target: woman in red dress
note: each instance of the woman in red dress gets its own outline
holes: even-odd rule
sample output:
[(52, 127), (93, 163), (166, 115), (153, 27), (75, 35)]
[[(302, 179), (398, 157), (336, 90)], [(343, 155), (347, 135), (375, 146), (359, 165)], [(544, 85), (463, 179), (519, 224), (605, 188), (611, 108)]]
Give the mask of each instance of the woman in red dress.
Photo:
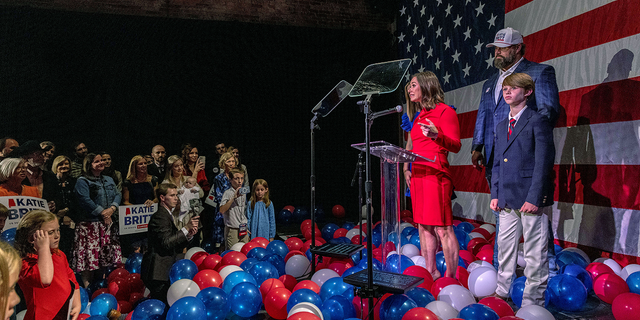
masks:
[(437, 269), (435, 257), (439, 240), (442, 244), (447, 270), (445, 276), (455, 278), (458, 261), (459, 244), (454, 232), (451, 204), (451, 198), (453, 187), (447, 157), (449, 152), (457, 153), (461, 147), (458, 118), (455, 111), (444, 103), (444, 93), (435, 74), (427, 71), (414, 75), (406, 88), (407, 112), (410, 120), (417, 114), (407, 142), (406, 149), (430, 159), (436, 158), (435, 162), (413, 163), (411, 170), (406, 162), (404, 166), (404, 174), (406, 182), (410, 186), (414, 220), (419, 226), (419, 231), (422, 255), (425, 259), (427, 269), (435, 280), (441, 276)]

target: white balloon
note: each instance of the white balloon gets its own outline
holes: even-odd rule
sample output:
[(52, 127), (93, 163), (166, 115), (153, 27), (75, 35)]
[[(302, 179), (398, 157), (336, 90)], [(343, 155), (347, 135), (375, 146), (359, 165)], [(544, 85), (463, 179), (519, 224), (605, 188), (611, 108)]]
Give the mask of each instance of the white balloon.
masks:
[(626, 280), (628, 277), (630, 275), (636, 272), (640, 271), (640, 265), (636, 264), (630, 264), (625, 267), (624, 267), (620, 273), (620, 275), (626, 282)]
[(23, 320), (25, 316), (27, 310), (25, 310), (27, 309), (23, 310), (18, 313), (17, 312), (16, 319), (19, 320)]
[(400, 234), (404, 228), (409, 227), (413, 227), (413, 225), (411, 223), (407, 222), (402, 222), (400, 225)]
[(410, 259), (414, 262), (415, 265), (423, 267), (426, 269), (426, 262), (424, 258), (425, 257), (419, 256), (415, 256)]
[(313, 314), (318, 317), (322, 320), (324, 320), (321, 310), (315, 305), (309, 302), (302, 302), (293, 306), (289, 312), (287, 316), (288, 319), (290, 317), (294, 314), (300, 312), (307, 312)]
[(310, 262), (305, 256), (301, 255), (294, 255), (289, 258), (286, 263), (285, 268), (285, 273), (292, 276), (296, 278), (306, 275), (310, 272)]
[(468, 305), (476, 303), (476, 300), (472, 293), (467, 289), (460, 285), (456, 285), (452, 284), (445, 287), (440, 291), (436, 300), (445, 302), (449, 304), (454, 308), (459, 311)]
[(494, 293), (497, 287), (497, 273), (495, 269), (491, 267), (480, 267), (475, 269), (469, 274), (468, 283), (469, 291), (475, 296), (479, 298), (488, 296)]
[(470, 239), (477, 238), (481, 238), (486, 240), (483, 235), (477, 232), (472, 232), (468, 234), (470, 238)]
[[(562, 250), (563, 251), (569, 251), (577, 253), (583, 258), (584, 258), (588, 265), (591, 261), (587, 254), (582, 250), (578, 248), (574, 247), (569, 247)], [(557, 251), (556, 254), (558, 254)]]
[(524, 243), (520, 243), (518, 246), (517, 257), (517, 262), (518, 266), (522, 267), (522, 268), (526, 267), (526, 261), (524, 258), (524, 251), (523, 247)]
[(88, 302), (87, 306), (85, 308), (81, 313), (88, 314), (90, 315), (90, 310), (91, 302)]
[(219, 271), (219, 275), (221, 276), (222, 281), (224, 281), (227, 276), (233, 272), (238, 271), (244, 271), (243, 269), (238, 266), (233, 265), (229, 265), (224, 267)]
[(519, 309), (515, 316), (521, 318), (525, 320), (553, 320), (555, 319), (551, 313), (543, 307), (536, 305), (529, 305), (523, 307)]
[(394, 250), (395, 251), (392, 251), (388, 252), (386, 257), (389, 258), (389, 256), (393, 255), (394, 254), (398, 254), (398, 252)]
[[(345, 236), (349, 239), (350, 239), (357, 235), (360, 235), (360, 229), (353, 228), (347, 232)], [(366, 234), (365, 230), (362, 230), (362, 236), (365, 237), (366, 235)]]
[(418, 247), (412, 244), (405, 244), (405, 245), (401, 247), (401, 253), (406, 256), (410, 258), (420, 255), (420, 252)]
[(235, 244), (229, 249), (235, 251), (240, 252), (242, 248), (246, 243), (242, 242), (239, 242)]
[(145, 287), (145, 290), (143, 296), (146, 298), (150, 297), (150, 291), (149, 289)]
[(609, 259), (604, 260), (603, 263), (608, 266), (614, 271), (616, 275), (619, 275), (622, 269), (620, 265), (614, 260), (609, 258)]
[(185, 255), (185, 259), (189, 259), (190, 260), (191, 258), (196, 252), (205, 251), (205, 250), (199, 247), (194, 247), (187, 250), (187, 251)]
[(433, 312), (437, 316), (442, 319), (445, 320), (456, 318), (459, 312), (459, 311), (454, 308), (449, 304), (445, 302), (436, 300), (431, 302), (427, 304), (426, 308)]
[(598, 262), (602, 263), (609, 258), (601, 257), (600, 257), (596, 259), (592, 262)]
[(467, 271), (470, 273), (474, 270), (479, 267), (490, 267), (495, 269), (492, 264), (482, 260), (477, 260), (475, 261), (470, 263), (467, 268)]
[(188, 279), (180, 279), (173, 283), (169, 288), (167, 295), (167, 301), (170, 307), (174, 303), (181, 298), (189, 296), (195, 297), (200, 291), (199, 285), (192, 280)]
[(315, 274), (312, 276), (311, 281), (315, 282), (319, 287), (323, 287), (321, 286), (328, 280), (335, 277), (340, 277), (339, 274), (334, 271), (330, 269), (320, 269), (322, 270), (317, 270)]
[(484, 229), (488, 231), (490, 232), (488, 233), (492, 233), (496, 232), (496, 226), (493, 225), (489, 223), (486, 223), (482, 225), (481, 224), (480, 228)]

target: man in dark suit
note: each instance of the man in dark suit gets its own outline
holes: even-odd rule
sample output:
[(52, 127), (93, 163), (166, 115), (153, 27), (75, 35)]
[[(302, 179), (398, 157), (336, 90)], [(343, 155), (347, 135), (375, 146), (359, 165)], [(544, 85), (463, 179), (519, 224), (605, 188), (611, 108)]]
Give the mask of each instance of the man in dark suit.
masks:
[(151, 293), (152, 298), (167, 302), (167, 292), (170, 286), (169, 277), (170, 270), (172, 266), (194, 238), (198, 230), (199, 217), (196, 216), (190, 219), (186, 226), (181, 229), (177, 228), (174, 223), (173, 209), (178, 206), (178, 202), (177, 187), (173, 184), (160, 184), (156, 191), (159, 202), (158, 211), (153, 214), (149, 221), (148, 228), (149, 250), (144, 254), (141, 270), (142, 279)]
[(547, 245), (549, 221), (553, 201), (554, 183), (552, 179), (552, 173), (555, 155), (555, 150), (551, 125), (546, 118), (527, 106), (527, 99), (534, 93), (534, 83), (531, 77), (523, 73), (515, 73), (504, 79), (503, 91), (504, 99), (510, 106), (508, 117), (496, 126), (495, 149), (491, 187), (491, 209), (499, 213), (500, 231), (497, 235), (499, 250), (498, 286), (496, 290), (496, 295), (504, 298), (508, 296), (509, 291), (517, 265), (518, 243), (524, 234), (524, 257), (526, 264), (524, 273), (527, 278), (523, 296), (522, 306), (533, 304), (543, 306), (545, 301), (544, 294), (549, 276), (548, 249)]
[(164, 147), (160, 145), (157, 145), (152, 148), (152, 154), (153, 161), (149, 166), (148, 164), (147, 170), (149, 174), (157, 177), (159, 182), (161, 182), (165, 179), (166, 161), (166, 152)]
[[(526, 102), (528, 109), (536, 111), (547, 119), (554, 128), (560, 111), (559, 96), (554, 67), (548, 65), (535, 63), (524, 58), (526, 46), (523, 42), (523, 38), (519, 31), (507, 27), (497, 32), (492, 43), (487, 44), (487, 47), (494, 47), (495, 56), (493, 65), (500, 71), (491, 77), (484, 83), (477, 115), (472, 144), (472, 165), (479, 170), (485, 169), (485, 176), (490, 186), (492, 172), (491, 168), (494, 158), (494, 137), (497, 124), (507, 118), (510, 108), (502, 96), (502, 83), (507, 76), (513, 73), (526, 73), (533, 79), (536, 88), (535, 92)], [(550, 254), (550, 266), (554, 274), (556, 269), (553, 253), (553, 235), (551, 231), (549, 240)], [(498, 268), (497, 256), (498, 248), (497, 242), (494, 248), (494, 266)], [(499, 231), (498, 212), (494, 212), (496, 219), (496, 235)]]

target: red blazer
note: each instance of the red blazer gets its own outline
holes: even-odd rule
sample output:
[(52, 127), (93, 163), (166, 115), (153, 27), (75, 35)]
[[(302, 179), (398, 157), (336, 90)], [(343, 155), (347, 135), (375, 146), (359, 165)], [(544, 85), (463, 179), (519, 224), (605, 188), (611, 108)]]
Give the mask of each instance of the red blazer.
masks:
[[(458, 153), (461, 147), (459, 124), (456, 112), (450, 107), (442, 103), (438, 103), (434, 109), (428, 110), (422, 110), (414, 122), (411, 132), (412, 148), (413, 152), (431, 159), (436, 155), (436, 161), (432, 163), (414, 163), (414, 165), (425, 165), (439, 170), (450, 176), (448, 159), (447, 158), (449, 152)], [(423, 135), (421, 127), (419, 123), (428, 123), (427, 118), (435, 125), (438, 130), (438, 137), (435, 139), (428, 138)]]

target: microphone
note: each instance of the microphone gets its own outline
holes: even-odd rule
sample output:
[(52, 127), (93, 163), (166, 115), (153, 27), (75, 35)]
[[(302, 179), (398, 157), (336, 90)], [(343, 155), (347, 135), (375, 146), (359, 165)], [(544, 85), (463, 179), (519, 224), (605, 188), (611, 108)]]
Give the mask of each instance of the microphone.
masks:
[(373, 119), (390, 114), (396, 113), (400, 113), (403, 111), (403, 107), (401, 105), (397, 105), (396, 107), (386, 110), (373, 113), (372, 115), (372, 119)]

